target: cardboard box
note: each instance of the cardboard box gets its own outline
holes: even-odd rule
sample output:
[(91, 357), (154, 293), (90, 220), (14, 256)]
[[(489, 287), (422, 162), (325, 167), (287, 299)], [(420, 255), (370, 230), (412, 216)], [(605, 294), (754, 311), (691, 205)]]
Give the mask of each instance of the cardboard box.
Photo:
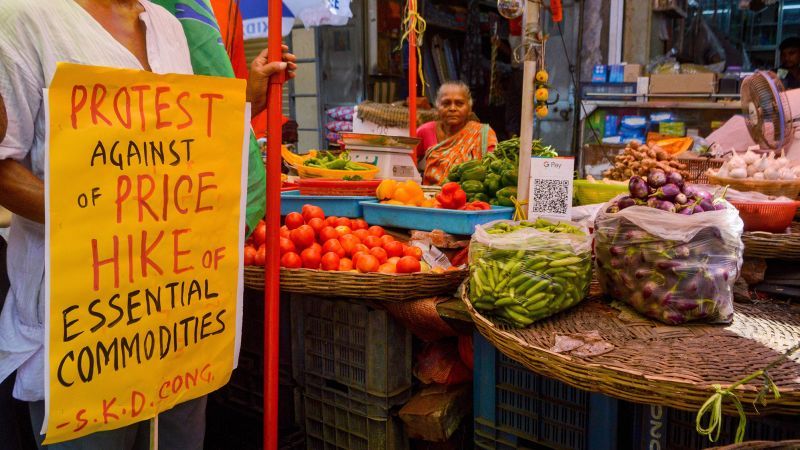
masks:
[(650, 94), (712, 94), (716, 92), (717, 86), (716, 73), (699, 73), (697, 74), (651, 74), (650, 79)]
[(423, 390), (410, 399), (399, 412), (399, 417), (405, 424), (406, 432), (410, 438), (436, 442), (445, 442), (458, 428), (463, 418), (471, 411), (472, 383), (456, 386), (444, 386), (434, 385)]
[(627, 64), (623, 66), (623, 82), (636, 83), (642, 72), (642, 66), (639, 64)]
[(608, 67), (604, 65), (595, 65), (593, 69), (592, 78), (592, 83), (603, 83), (608, 82)]

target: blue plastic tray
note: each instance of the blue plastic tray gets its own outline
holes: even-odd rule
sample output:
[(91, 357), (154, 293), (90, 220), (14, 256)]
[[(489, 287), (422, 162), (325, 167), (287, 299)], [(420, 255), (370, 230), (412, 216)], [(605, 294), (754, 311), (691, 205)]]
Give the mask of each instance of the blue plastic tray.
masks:
[(281, 194), (281, 215), (284, 216), (291, 212), (301, 212), (302, 206), (306, 204), (312, 204), (322, 208), (326, 216), (332, 216), (352, 218), (358, 218), (362, 217), (362, 208), (360, 203), (369, 200), (374, 200), (376, 197), (362, 196), (328, 196), (300, 195), (299, 191), (288, 191)]
[(510, 207), (493, 206), (491, 210), (479, 211), (467, 211), (382, 204), (373, 200), (362, 202), (364, 218), (370, 225), (379, 225), (392, 228), (398, 228), (425, 231), (441, 230), (450, 234), (465, 235), (472, 235), (476, 226), (497, 220), (512, 220), (514, 209)]

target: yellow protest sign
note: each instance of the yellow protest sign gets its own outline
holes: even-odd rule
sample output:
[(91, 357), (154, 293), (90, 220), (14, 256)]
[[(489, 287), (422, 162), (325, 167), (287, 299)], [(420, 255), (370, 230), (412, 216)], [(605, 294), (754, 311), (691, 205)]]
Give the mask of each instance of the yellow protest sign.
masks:
[(60, 64), (47, 94), (49, 161), (45, 179), (47, 222), (47, 280), (46, 399), (48, 413), (46, 443), (60, 442), (146, 420), (179, 403), (210, 393), (227, 383), (235, 363), (241, 319), (241, 251), (243, 244), (246, 155), (245, 83), (241, 80), (181, 75), (158, 75), (141, 71)]

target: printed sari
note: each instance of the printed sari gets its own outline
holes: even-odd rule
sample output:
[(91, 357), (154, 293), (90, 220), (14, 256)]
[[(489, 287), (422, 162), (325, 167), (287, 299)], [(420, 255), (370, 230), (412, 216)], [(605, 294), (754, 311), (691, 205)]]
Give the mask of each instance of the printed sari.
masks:
[(474, 159), (482, 159), (486, 152), (493, 150), (497, 143), (497, 139), (495, 134), (488, 124), (483, 124), (471, 120), (460, 132), (441, 142), (427, 150), (425, 154), (425, 168), (423, 178), (423, 185), (435, 185), (442, 184), (453, 166)]

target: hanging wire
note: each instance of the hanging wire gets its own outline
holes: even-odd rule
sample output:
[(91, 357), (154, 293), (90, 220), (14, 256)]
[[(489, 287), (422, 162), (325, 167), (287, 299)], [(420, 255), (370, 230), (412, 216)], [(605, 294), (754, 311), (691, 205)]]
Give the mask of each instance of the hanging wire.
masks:
[(426, 84), (422, 67), (422, 58), (421, 47), (423, 43), (424, 34), (426, 30), (427, 26), (426, 22), (422, 16), (417, 12), (417, 0), (408, 0), (404, 11), (405, 17), (403, 21), (403, 25), (404, 33), (401, 38), (400, 43), (401, 48), (403, 42), (408, 40), (411, 33), (415, 34), (417, 58), (417, 66), (419, 83), (422, 87), (422, 96), (425, 97)]

